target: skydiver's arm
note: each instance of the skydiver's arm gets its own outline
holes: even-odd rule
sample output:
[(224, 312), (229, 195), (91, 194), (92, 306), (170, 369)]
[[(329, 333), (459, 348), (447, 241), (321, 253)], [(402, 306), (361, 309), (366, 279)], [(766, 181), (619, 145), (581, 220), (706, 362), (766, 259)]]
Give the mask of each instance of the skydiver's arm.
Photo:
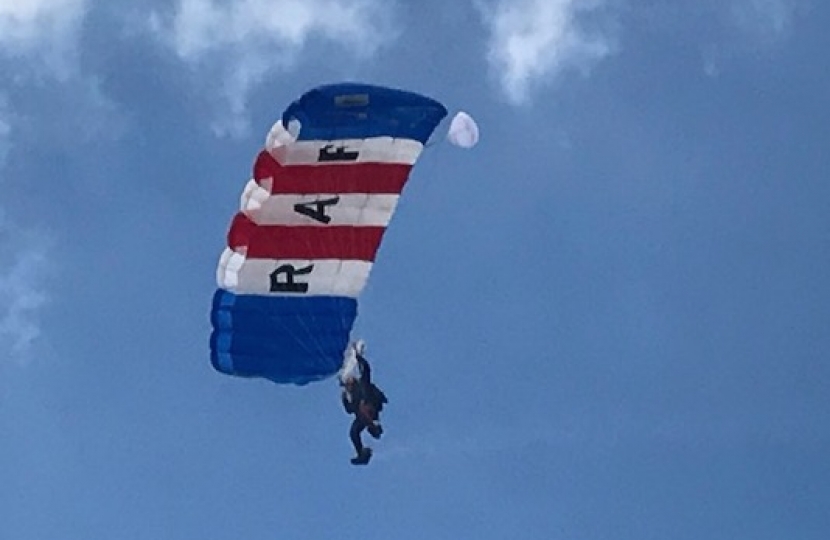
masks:
[(360, 375), (361, 382), (367, 385), (371, 384), (371, 369), (367, 360), (361, 355), (357, 354), (356, 356), (358, 363), (360, 371), (361, 377)]
[(349, 399), (350, 397), (346, 392), (342, 392), (342, 403), (345, 410), (348, 414), (352, 414), (357, 412), (357, 403), (356, 403)]

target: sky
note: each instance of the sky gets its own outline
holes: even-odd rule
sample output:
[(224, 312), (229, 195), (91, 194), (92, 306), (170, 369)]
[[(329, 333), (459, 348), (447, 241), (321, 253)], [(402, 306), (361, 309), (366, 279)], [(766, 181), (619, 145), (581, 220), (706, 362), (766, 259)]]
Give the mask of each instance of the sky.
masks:
[[(0, 0), (0, 538), (12, 540), (240, 540), (341, 538), (386, 539), (751, 539), (824, 540), (830, 531), (830, 282), (826, 279), (830, 255), (830, 63), (830, 4), (813, 0), (454, 0), (174, 0), (170, 1)], [(444, 123), (413, 171), (361, 298), (355, 334), (366, 339), (374, 378), (388, 396), (383, 435), (367, 468), (350, 465), (349, 422), (333, 379), (299, 388), (221, 375), (209, 363), (210, 303), (226, 231), (268, 130), (287, 104), (313, 86), (347, 79), (419, 91), (476, 117), (482, 133), (478, 147), (464, 151), (443, 142)]]

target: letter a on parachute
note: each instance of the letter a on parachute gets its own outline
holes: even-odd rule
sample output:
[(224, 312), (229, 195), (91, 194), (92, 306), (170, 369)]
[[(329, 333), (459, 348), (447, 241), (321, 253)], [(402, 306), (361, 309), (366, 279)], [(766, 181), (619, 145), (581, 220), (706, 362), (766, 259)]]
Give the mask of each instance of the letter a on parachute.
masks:
[(218, 287), (212, 303), (211, 363), (217, 371), (230, 375), (265, 378), (279, 384), (301, 385), (331, 377), (341, 368), (357, 312), (358, 299), (366, 284), (379, 247), (408, 177), (430, 136), (448, 112), (442, 104), (421, 94), (373, 85), (346, 83), (315, 87), (289, 105), (269, 133), (253, 167), (253, 177), (244, 188), (239, 212), (232, 218), (217, 270)]

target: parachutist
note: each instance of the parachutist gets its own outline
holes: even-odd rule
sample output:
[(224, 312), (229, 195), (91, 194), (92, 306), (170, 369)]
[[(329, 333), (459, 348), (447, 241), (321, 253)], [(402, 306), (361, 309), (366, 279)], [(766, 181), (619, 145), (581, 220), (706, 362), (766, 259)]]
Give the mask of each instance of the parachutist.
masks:
[(380, 423), (379, 414), (383, 407), (388, 401), (382, 390), (372, 383), (370, 365), (360, 352), (356, 352), (356, 356), (359, 370), (359, 377), (347, 376), (343, 382), (342, 401), (345, 411), (355, 417), (350, 428), (349, 435), (356, 452), (356, 457), (351, 459), (352, 464), (367, 464), (371, 458), (372, 452), (370, 448), (364, 446), (361, 439), (361, 434), (364, 429), (375, 439), (379, 439), (383, 433), (383, 429)]

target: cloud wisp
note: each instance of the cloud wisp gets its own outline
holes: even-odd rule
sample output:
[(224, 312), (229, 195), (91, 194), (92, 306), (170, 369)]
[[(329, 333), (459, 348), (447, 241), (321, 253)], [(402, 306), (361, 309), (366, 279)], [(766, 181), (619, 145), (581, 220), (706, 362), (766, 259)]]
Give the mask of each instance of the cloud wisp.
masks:
[(0, 358), (7, 357), (20, 361), (24, 360), (31, 346), (41, 333), (38, 317), (40, 311), (47, 302), (47, 295), (43, 286), (44, 275), (47, 268), (47, 243), (44, 238), (32, 233), (23, 233), (9, 225), (0, 214), (0, 251), (6, 255), (0, 259), (0, 341), (3, 345), (0, 349)]
[(5, 55), (14, 58), (36, 54), (54, 77), (65, 78), (71, 70), (72, 59), (77, 51), (77, 38), (88, 7), (87, 0), (0, 0), (0, 56)]
[(704, 72), (711, 77), (717, 77), (725, 66), (737, 59), (745, 58), (749, 55), (756, 56), (775, 51), (784, 44), (794, 31), (799, 13), (809, 8), (805, 3), (794, 0), (731, 0), (717, 4), (714, 16), (718, 19), (722, 33), (712, 40), (701, 45)]
[(0, 170), (1, 172), (6, 161), (8, 153), (10, 149), (10, 142), (12, 129), (11, 127), (10, 114), (8, 110), (7, 102), (4, 96), (0, 94)]
[(775, 42), (785, 37), (790, 33), (795, 17), (797, 5), (793, 0), (735, 0), (730, 7), (731, 18), (735, 25), (752, 39), (764, 43)]
[(489, 42), (487, 56), (491, 71), (498, 80), (505, 96), (510, 103), (518, 105), (528, 102), (534, 89), (548, 83), (563, 71), (570, 68), (585, 73), (595, 64), (614, 52), (615, 46), (610, 36), (599, 31), (589, 31), (584, 24), (586, 19), (601, 12), (605, 5), (603, 0), (499, 0), (495, 3), (478, 2), (479, 10), (489, 31)]
[[(25, 361), (32, 346), (41, 336), (40, 314), (48, 301), (46, 278), (49, 267), (47, 256), (51, 238), (17, 222), (6, 214), (15, 211), (15, 201), (10, 199), (5, 184), (17, 180), (8, 174), (7, 164), (10, 154), (18, 155), (25, 161), (27, 145), (34, 140), (38, 144), (42, 144), (37, 135), (43, 127), (53, 136), (57, 126), (66, 124), (64, 114), (76, 114), (78, 99), (86, 99), (84, 80), (79, 73), (77, 59), (82, 27), (89, 8), (89, 0), (0, 0), (0, 68), (5, 76), (0, 79), (0, 195), (0, 362), (9, 360)], [(26, 100), (15, 101), (15, 97), (24, 94), (31, 97), (33, 93), (60, 97), (71, 102), (69, 107), (48, 107), (27, 105)]]
[(391, 22), (394, 3), (382, 0), (240, 0), (233, 2), (218, 2), (214, 0), (180, 0), (171, 18), (155, 12), (151, 15), (150, 26), (157, 38), (167, 45), (184, 62), (197, 70), (220, 70), (223, 79), (219, 86), (231, 114), (216, 126), (217, 131), (235, 134), (244, 131), (247, 96), (250, 88), (269, 74), (287, 70), (295, 66), (300, 55), (310, 42), (317, 40), (335, 45), (343, 52), (335, 58), (318, 58), (313, 60), (321, 65), (342, 63), (345, 59), (367, 59), (395, 35)]

